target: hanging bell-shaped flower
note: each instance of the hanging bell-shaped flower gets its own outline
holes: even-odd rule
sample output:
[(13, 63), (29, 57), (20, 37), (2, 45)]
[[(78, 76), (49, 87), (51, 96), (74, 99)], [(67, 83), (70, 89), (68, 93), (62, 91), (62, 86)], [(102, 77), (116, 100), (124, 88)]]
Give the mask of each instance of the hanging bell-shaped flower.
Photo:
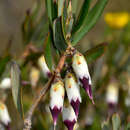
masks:
[(75, 112), (76, 116), (78, 116), (79, 112), (79, 108), (81, 101), (81, 99), (79, 87), (73, 74), (69, 72), (68, 72), (65, 78), (65, 86), (67, 93), (67, 94), (69, 101), (73, 108)]
[(40, 67), (45, 77), (47, 78), (51, 76), (51, 73), (49, 69), (45, 60), (45, 58), (43, 54), (38, 60), (39, 67)]
[(77, 121), (77, 118), (73, 109), (70, 104), (68, 107), (64, 107), (63, 110), (62, 115), (63, 121), (66, 126), (68, 129), (69, 130), (73, 130), (74, 126)]
[(78, 79), (80, 83), (87, 93), (89, 97), (92, 101), (94, 103), (92, 94), (91, 83), (92, 85), (91, 80), (91, 78), (89, 72), (87, 63), (84, 57), (81, 53), (77, 52), (76, 52), (73, 57), (72, 60), (72, 65), (74, 72), (75, 72)]
[(3, 89), (7, 89), (11, 88), (11, 79), (8, 77), (7, 77), (3, 79), (0, 84), (0, 88)]
[(54, 125), (56, 125), (57, 120), (58, 116), (61, 112), (63, 108), (64, 96), (64, 92), (65, 94), (64, 89), (64, 85), (62, 81), (60, 80), (57, 81), (51, 85), (50, 94), (50, 109), (53, 119)]
[(0, 103), (0, 122), (2, 122), (7, 128), (8, 126), (11, 121), (7, 108), (5, 104), (1, 102)]
[(30, 80), (32, 87), (36, 87), (38, 81), (40, 77), (40, 73), (38, 69), (36, 67), (32, 67), (30, 73)]

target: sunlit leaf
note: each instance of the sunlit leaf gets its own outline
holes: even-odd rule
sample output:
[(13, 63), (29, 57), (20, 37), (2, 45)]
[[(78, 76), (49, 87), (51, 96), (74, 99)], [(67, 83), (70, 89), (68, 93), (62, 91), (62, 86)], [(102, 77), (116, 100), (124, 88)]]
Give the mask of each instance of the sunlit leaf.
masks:
[(22, 118), (23, 116), (22, 104), (21, 97), (21, 89), (20, 80), (21, 82), (20, 77), (20, 71), (19, 67), (15, 62), (11, 62), (11, 79), (12, 93), (14, 103)]
[(87, 20), (84, 20), (86, 21), (82, 24), (82, 28), (81, 26), (77, 31), (72, 34), (72, 45), (76, 45), (79, 41), (80, 40), (84, 37), (89, 30), (95, 25), (97, 21), (100, 17), (104, 9), (105, 5), (106, 5), (108, 0), (98, 0), (94, 7), (88, 12)]
[(120, 130), (121, 121), (119, 115), (117, 114), (113, 114), (112, 119), (113, 130)]
[(62, 15), (63, 12), (64, 0), (58, 0), (58, 17)]
[(106, 50), (107, 44), (105, 43), (101, 43), (103, 44), (100, 44), (93, 48), (85, 52), (84, 55), (88, 63), (90, 63), (94, 61), (104, 54), (105, 50)]

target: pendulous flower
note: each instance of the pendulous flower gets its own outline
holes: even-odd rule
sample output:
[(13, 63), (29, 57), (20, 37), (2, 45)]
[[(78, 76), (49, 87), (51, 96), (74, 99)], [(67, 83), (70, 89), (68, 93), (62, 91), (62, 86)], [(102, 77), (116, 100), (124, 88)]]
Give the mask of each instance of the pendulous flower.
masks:
[(31, 69), (30, 76), (30, 80), (32, 87), (36, 87), (38, 81), (40, 76), (40, 72), (39, 71), (36, 67), (32, 67)]
[(77, 119), (74, 111), (72, 107), (71, 106), (70, 104), (68, 107), (64, 107), (63, 110), (62, 115), (63, 121), (66, 126), (68, 129), (69, 130), (73, 130), (74, 126), (77, 121)]
[(45, 58), (43, 54), (38, 60), (39, 67), (40, 67), (45, 77), (47, 78), (51, 76), (51, 73), (49, 69), (45, 60)]
[(78, 117), (79, 112), (79, 108), (81, 101), (81, 99), (79, 87), (73, 74), (69, 72), (66, 74), (65, 81), (65, 86), (67, 93), (67, 94), (69, 101), (73, 108), (77, 117)]
[(3, 79), (0, 84), (0, 88), (5, 89), (7, 89), (11, 88), (11, 79), (8, 77), (7, 77)]
[(88, 68), (87, 63), (84, 57), (81, 53), (77, 52), (76, 52), (73, 57), (72, 60), (72, 65), (74, 72), (75, 72), (78, 79), (80, 83), (87, 93), (90, 99), (92, 100), (93, 104), (94, 104), (92, 93), (91, 85), (92, 83), (91, 84), (91, 79)]
[(62, 81), (60, 80), (57, 81), (51, 85), (50, 94), (50, 109), (53, 119), (54, 125), (56, 125), (57, 120), (58, 116), (61, 112), (63, 108), (64, 96), (65, 90), (64, 89), (64, 85)]
[(116, 82), (111, 82), (108, 86), (106, 94), (106, 102), (111, 106), (119, 104), (118, 103), (118, 87)]
[(7, 108), (5, 104), (1, 102), (0, 103), (0, 122), (2, 122), (7, 128), (8, 126), (11, 121)]

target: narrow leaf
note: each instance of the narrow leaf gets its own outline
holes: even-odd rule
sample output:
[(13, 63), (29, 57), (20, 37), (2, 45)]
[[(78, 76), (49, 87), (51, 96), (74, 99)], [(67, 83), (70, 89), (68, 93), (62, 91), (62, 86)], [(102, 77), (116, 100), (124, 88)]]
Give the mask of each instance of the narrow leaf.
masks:
[(80, 27), (77, 31), (72, 34), (72, 45), (76, 45), (79, 41), (80, 40), (87, 34), (85, 33), (88, 33), (92, 27), (96, 24), (97, 21), (100, 17), (104, 9), (105, 5), (106, 5), (108, 0), (98, 0), (94, 7), (90, 10), (88, 14), (87, 19), (82, 25), (82, 27)]
[(72, 0), (72, 13), (75, 14), (76, 14), (78, 5), (78, 0)]
[(67, 45), (66, 43), (63, 35), (61, 21), (61, 17), (57, 18), (55, 21), (54, 19), (53, 25), (53, 29), (54, 43), (56, 48), (60, 51), (64, 51), (66, 49)]
[(113, 130), (120, 130), (121, 121), (119, 115), (117, 114), (113, 114), (112, 119)]
[(84, 1), (81, 8), (78, 18), (76, 24), (76, 26), (75, 26), (73, 31), (76, 32), (82, 25), (87, 19), (88, 11), (90, 6), (91, 0), (84, 0)]
[(58, 17), (60, 17), (62, 15), (64, 6), (64, 0), (58, 0)]
[(46, 0), (45, 3), (46, 1), (46, 6), (49, 20), (52, 25), (52, 23), (54, 15), (54, 5), (53, 0)]
[(106, 49), (107, 45), (106, 43), (101, 43), (103, 44), (100, 44), (93, 48), (89, 50), (84, 53), (86, 59), (88, 63), (90, 63), (94, 61), (103, 55)]
[(23, 116), (22, 104), (21, 99), (21, 93), (20, 78), (20, 71), (19, 67), (15, 62), (11, 62), (11, 79), (12, 93), (14, 103), (17, 109), (21, 116), (22, 118)]
[(47, 38), (44, 45), (44, 53), (45, 59), (49, 68), (50, 68), (51, 71), (52, 67), (52, 60), (51, 47), (51, 43), (50, 34), (48, 34)]

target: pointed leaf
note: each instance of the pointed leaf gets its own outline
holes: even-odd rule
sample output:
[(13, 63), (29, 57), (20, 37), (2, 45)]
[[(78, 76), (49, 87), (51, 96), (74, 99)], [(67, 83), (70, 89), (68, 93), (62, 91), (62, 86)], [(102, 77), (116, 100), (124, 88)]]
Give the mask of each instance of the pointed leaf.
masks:
[(58, 17), (60, 17), (62, 15), (64, 6), (64, 0), (58, 0)]
[(113, 114), (112, 119), (113, 130), (120, 130), (121, 121), (119, 115), (117, 114)]
[(100, 44), (93, 48), (85, 52), (84, 55), (88, 63), (90, 63), (94, 61), (104, 54), (105, 50), (106, 50), (107, 44), (105, 43), (101, 43), (103, 44)]
[(64, 38), (62, 30), (61, 19), (61, 17), (57, 18), (55, 21), (54, 19), (53, 25), (53, 29), (54, 43), (56, 47), (59, 51), (64, 51), (66, 49), (67, 45)]
[(104, 9), (105, 5), (106, 5), (108, 0), (98, 0), (94, 7), (90, 10), (88, 14), (87, 19), (82, 25), (82, 27), (80, 27), (77, 31), (72, 34), (72, 45), (76, 45), (79, 41), (80, 40), (84, 37), (89, 30), (94, 26), (101, 15)]
[(19, 67), (15, 62), (11, 62), (11, 79), (12, 93), (14, 103), (22, 118), (23, 116), (22, 104), (21, 99), (21, 93), (20, 78), (20, 71)]
[(46, 7), (48, 15), (49, 20), (51, 24), (52, 24), (52, 23), (54, 16), (54, 5), (53, 0), (47, 0), (45, 1), (46, 3)]
[(88, 11), (90, 6), (91, 0), (84, 0), (84, 1), (81, 8), (79, 15), (77, 20), (76, 25), (74, 28), (73, 32), (76, 32), (82, 25), (87, 19)]
[(52, 60), (51, 47), (51, 41), (50, 34), (48, 34), (47, 38), (44, 45), (44, 53), (45, 59), (50, 70), (52, 69)]

